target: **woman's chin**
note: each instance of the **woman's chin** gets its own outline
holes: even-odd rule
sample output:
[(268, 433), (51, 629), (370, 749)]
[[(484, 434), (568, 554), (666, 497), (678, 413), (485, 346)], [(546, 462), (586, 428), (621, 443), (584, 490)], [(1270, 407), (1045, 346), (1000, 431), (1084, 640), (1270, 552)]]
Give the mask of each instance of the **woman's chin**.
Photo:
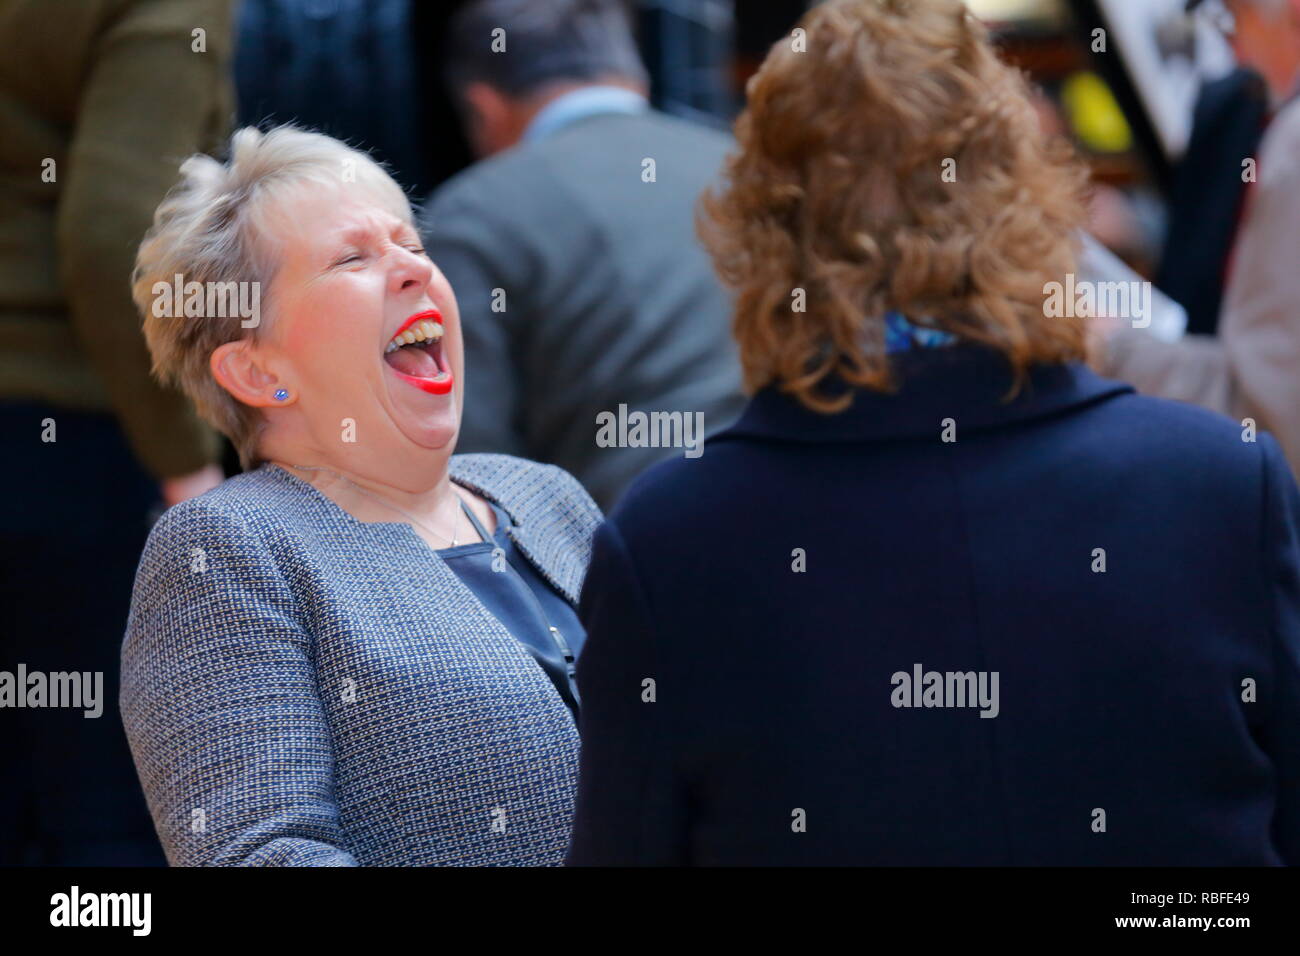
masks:
[(414, 402), (396, 402), (395, 423), (405, 438), (417, 446), (430, 450), (442, 450), (455, 441), (459, 424), (454, 392), (443, 396), (419, 395), (419, 400)]
[(390, 415), (398, 428), (407, 439), (420, 447), (432, 450), (444, 448), (455, 439), (459, 424), (459, 416), (456, 383), (451, 372), (442, 373), (435, 379), (416, 378), (390, 367), (386, 369), (385, 383), (388, 391)]

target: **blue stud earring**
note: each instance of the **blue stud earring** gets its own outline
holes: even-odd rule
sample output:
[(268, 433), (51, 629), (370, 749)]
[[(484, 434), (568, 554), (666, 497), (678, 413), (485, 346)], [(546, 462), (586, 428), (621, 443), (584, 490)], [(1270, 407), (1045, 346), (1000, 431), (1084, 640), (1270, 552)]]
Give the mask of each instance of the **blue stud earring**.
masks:
[(274, 398), (278, 401), (284, 402), (288, 398), (289, 394), (287, 390), (281, 387), (274, 392)]

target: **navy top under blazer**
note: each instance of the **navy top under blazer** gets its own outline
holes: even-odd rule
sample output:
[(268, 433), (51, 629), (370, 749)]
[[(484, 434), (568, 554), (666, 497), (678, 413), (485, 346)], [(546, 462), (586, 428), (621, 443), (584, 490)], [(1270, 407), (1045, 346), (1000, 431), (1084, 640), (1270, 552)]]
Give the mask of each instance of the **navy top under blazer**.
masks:
[[(354, 866), (361, 865), (557, 865), (562, 862), (571, 823), (579, 744), (572, 713), (536, 659), (407, 522), (360, 522), (312, 486), (282, 468), (266, 464), (168, 510), (153, 528), (139, 566), (122, 654), (121, 716), (158, 834), (172, 865)], [(500, 507), (513, 545), (566, 601), (576, 605), (600, 513), (586, 491), (562, 469), (502, 455), (453, 455), (450, 478)]]
[[(898, 360), (905, 379), (896, 395), (860, 391), (845, 413), (819, 416), (772, 389), (758, 393), (736, 425), (707, 443), (702, 458), (670, 460), (641, 476), (598, 533), (580, 607), (588, 638), (578, 669), (583, 746), (575, 827), (568, 858), (572, 864), (1272, 864), (1300, 862), (1300, 574), (1297, 569), (1298, 490), (1273, 439), (1197, 407), (1146, 397), (1077, 365), (1038, 368), (1019, 398), (1001, 402), (1011, 380), (1002, 358), (962, 345), (913, 353)], [(996, 717), (969, 706), (899, 706), (897, 675), (909, 675), (927, 672), (999, 676)]]
[(496, 518), (496, 530), (490, 533), (462, 500), (461, 505), (464, 516), (480, 535), (481, 541), (438, 550), (438, 554), (460, 579), (536, 660), (576, 718), (578, 705), (575, 671), (585, 634), (570, 601), (544, 579), (514, 544), (509, 534), (510, 518), (497, 504), (488, 502)]

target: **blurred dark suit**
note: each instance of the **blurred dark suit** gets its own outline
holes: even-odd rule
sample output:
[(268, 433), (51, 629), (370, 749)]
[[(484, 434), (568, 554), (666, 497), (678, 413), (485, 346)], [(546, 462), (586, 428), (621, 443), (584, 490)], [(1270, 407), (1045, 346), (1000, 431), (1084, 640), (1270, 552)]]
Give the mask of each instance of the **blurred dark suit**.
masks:
[(1269, 113), (1268, 90), (1261, 76), (1249, 69), (1238, 68), (1222, 78), (1206, 83), (1198, 93), (1189, 143), (1177, 170), (1170, 203), (1168, 232), (1155, 283), (1187, 310), (1189, 334), (1211, 334), (1215, 333), (1224, 292), (1229, 255), (1237, 232), (1246, 188), (1242, 160), (1256, 156)]

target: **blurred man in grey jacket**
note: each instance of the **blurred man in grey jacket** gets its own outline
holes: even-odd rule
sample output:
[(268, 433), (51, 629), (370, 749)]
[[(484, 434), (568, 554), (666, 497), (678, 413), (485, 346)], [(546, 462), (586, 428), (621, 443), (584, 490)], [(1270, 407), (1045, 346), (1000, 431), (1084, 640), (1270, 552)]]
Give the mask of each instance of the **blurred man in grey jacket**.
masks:
[[(459, 450), (504, 452), (558, 464), (576, 475), (605, 509), (640, 471), (666, 455), (699, 453), (698, 423), (709, 435), (731, 423), (743, 404), (739, 368), (729, 331), (730, 303), (694, 233), (693, 210), (700, 192), (715, 179), (731, 140), (723, 134), (655, 112), (646, 102), (646, 78), (622, 5), (616, 0), (477, 0), (457, 14), (446, 40), (445, 67), (476, 151), (486, 158), (445, 183), (430, 197), (422, 218), (427, 250), (457, 293), (465, 339), (465, 401)], [(636, 413), (661, 414), (638, 431)]]

